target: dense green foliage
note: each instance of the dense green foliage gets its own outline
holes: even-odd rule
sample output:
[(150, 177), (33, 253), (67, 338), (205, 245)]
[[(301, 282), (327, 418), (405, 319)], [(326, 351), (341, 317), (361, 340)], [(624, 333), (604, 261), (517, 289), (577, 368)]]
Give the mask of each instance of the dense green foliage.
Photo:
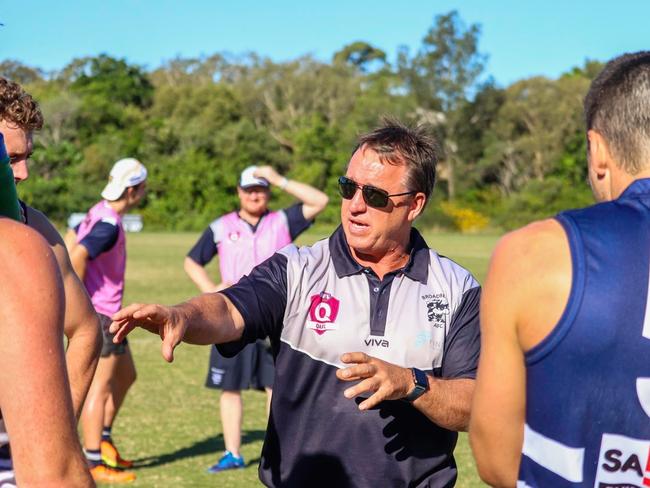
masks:
[[(465, 26), (456, 11), (435, 17), (417, 52), (400, 49), (393, 65), (383, 51), (361, 40), (343, 47), (328, 64), (309, 56), (279, 63), (250, 54), (238, 57), (220, 53), (198, 59), (174, 59), (152, 72), (106, 55), (74, 60), (60, 71), (48, 74), (8, 59), (0, 64), (0, 74), (22, 83), (40, 102), (47, 122), (37, 137), (32, 178), (21, 186), (21, 196), (60, 222), (71, 212), (84, 210), (96, 200), (113, 162), (126, 155), (140, 158), (150, 170), (150, 192), (142, 212), (148, 229), (197, 229), (237, 204), (234, 191), (238, 173), (249, 164), (271, 164), (288, 176), (325, 188), (332, 200), (321, 221), (332, 223), (338, 216), (335, 178), (343, 172), (358, 134), (377, 125), (382, 115), (393, 115), (409, 123), (429, 123), (439, 138), (446, 157), (440, 165), (436, 199), (453, 201), (453, 206), (429, 205), (420, 225), (473, 229), (471, 222), (458, 222), (462, 215), (470, 215), (472, 221), (510, 228), (535, 218), (549, 216), (559, 208), (589, 203), (581, 104), (591, 79), (600, 67), (593, 61), (554, 80), (541, 77), (520, 80), (502, 89), (486, 79), (484, 71), (486, 56), (479, 51), (480, 25)], [(280, 194), (276, 205), (289, 203)]]

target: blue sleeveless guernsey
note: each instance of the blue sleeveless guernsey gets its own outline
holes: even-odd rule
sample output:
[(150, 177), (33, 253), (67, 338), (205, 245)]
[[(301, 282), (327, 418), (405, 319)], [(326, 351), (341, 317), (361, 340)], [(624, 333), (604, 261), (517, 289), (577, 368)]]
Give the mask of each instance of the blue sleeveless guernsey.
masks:
[(585, 209), (564, 212), (556, 216), (569, 238), (573, 272), (572, 287), (566, 308), (554, 331), (526, 355), (526, 420), (518, 487), (572, 487), (621, 488), (650, 487), (650, 310), (648, 296), (650, 265), (650, 178), (634, 181), (617, 200), (595, 205)]

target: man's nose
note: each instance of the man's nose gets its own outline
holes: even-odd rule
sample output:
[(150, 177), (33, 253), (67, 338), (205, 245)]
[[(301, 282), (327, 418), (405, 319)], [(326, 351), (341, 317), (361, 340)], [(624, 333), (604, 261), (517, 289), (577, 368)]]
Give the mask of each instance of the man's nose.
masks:
[(22, 160), (11, 164), (12, 169), (14, 177), (16, 183), (26, 180), (29, 176), (29, 172), (26, 160)]
[(350, 211), (355, 213), (359, 213), (363, 212), (367, 209), (367, 205), (363, 197), (361, 189), (357, 189), (350, 202)]

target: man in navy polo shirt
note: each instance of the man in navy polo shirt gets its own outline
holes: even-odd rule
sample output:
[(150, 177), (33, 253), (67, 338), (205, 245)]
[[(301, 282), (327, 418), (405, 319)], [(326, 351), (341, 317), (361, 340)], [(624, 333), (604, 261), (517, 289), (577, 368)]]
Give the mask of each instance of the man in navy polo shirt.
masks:
[(233, 354), (257, 338), (270, 337), (276, 359), (276, 374), (271, 412), (259, 470), (262, 482), (268, 486), (454, 486), (457, 475), (453, 452), (459, 430), (466, 430), (479, 351), (478, 310), (480, 287), (468, 271), (430, 249), (413, 224), (432, 193), (438, 156), (436, 142), (420, 127), (412, 129), (394, 121), (385, 121), (381, 127), (361, 137), (338, 187), (342, 198), (341, 225), (330, 237), (310, 247), (287, 246), (224, 292), (200, 296), (174, 307), (134, 304), (115, 314), (111, 329), (119, 340), (138, 325), (163, 337), (162, 353), (166, 360), (173, 361), (173, 350), (181, 340), (196, 344), (216, 343), (223, 354)]

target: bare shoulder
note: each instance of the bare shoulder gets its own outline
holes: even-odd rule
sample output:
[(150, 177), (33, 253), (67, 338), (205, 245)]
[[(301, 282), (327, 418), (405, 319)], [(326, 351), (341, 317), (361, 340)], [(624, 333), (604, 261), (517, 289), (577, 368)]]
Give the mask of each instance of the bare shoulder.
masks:
[(510, 309), (513, 322), (517, 325), (519, 340), (523, 350), (528, 350), (541, 341), (557, 323), (565, 308), (570, 294), (572, 279), (572, 269), (570, 249), (568, 239), (564, 230), (559, 222), (553, 219), (533, 223), (506, 235), (499, 241), (493, 255), (486, 284), (487, 292), (492, 298), (496, 297), (497, 306), (504, 306)]
[(540, 220), (504, 235), (497, 244), (493, 253), (492, 261), (493, 265), (497, 265), (501, 268), (511, 269), (524, 277), (530, 273), (537, 274), (541, 269), (565, 264), (566, 259), (570, 257), (568, 240), (565, 231), (557, 220), (553, 219)]
[(37, 266), (46, 265), (51, 262), (53, 252), (44, 239), (39, 233), (25, 225), (4, 218), (0, 218), (0, 235), (2, 235), (2, 240), (0, 240), (0, 260), (3, 264), (0, 268), (7, 272), (7, 276), (11, 276), (14, 269), (21, 268), (21, 273), (29, 271), (36, 268), (32, 268), (31, 265)]
[(48, 242), (50, 246), (59, 245), (63, 245), (62, 237), (54, 226), (42, 212), (30, 206), (26, 206), (28, 226), (40, 233)]
[(63, 239), (56, 228), (42, 212), (32, 207), (26, 205), (27, 219), (28, 226), (35, 230), (46, 240), (48, 244), (53, 250), (58, 264), (64, 275), (69, 267), (69, 259), (67, 250)]

